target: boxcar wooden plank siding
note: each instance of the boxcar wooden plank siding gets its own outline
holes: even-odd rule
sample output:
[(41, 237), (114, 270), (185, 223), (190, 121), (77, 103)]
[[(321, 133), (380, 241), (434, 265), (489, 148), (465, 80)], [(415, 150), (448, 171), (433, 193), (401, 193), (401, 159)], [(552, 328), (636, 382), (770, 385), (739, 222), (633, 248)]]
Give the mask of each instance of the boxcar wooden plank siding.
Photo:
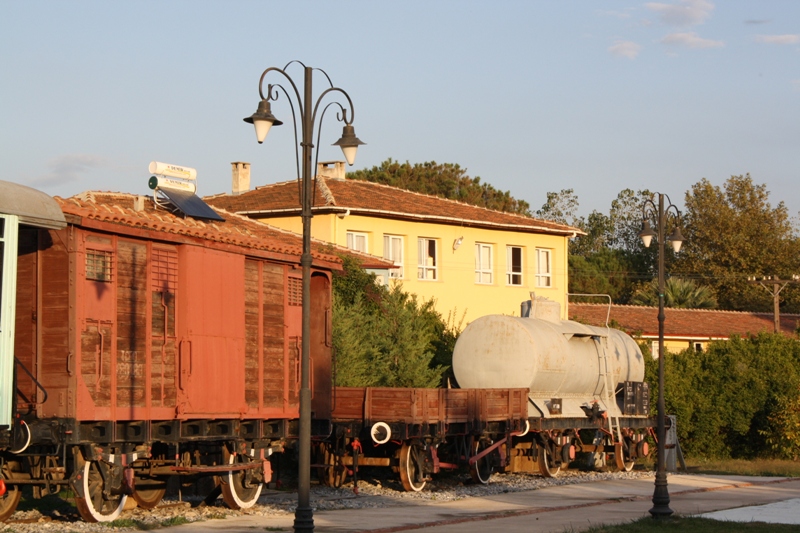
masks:
[(260, 262), (253, 260), (246, 260), (244, 273), (245, 285), (245, 305), (244, 309), (245, 337), (245, 400), (249, 408), (259, 408), (259, 366), (260, 354), (262, 347), (259, 340), (259, 314), (261, 269)]
[[(116, 376), (116, 407), (145, 407), (147, 346), (148, 253), (146, 244), (120, 240), (117, 244), (116, 264), (117, 284), (117, 317)], [(123, 418), (133, 418), (132, 414)]]
[(263, 368), (262, 376), (263, 390), (263, 404), (265, 408), (284, 409), (287, 398), (285, 397), (287, 365), (286, 348), (284, 340), (285, 336), (285, 318), (284, 314), (285, 282), (286, 273), (284, 266), (261, 262), (262, 270), (261, 304), (262, 316), (262, 330)]
[(41, 272), (39, 289), (41, 296), (39, 343), (41, 366), (36, 377), (48, 392), (48, 401), (42, 407), (42, 416), (75, 416), (77, 391), (71, 392), (74, 385), (71, 372), (75, 371), (77, 363), (69, 354), (78, 348), (70, 348), (70, 320), (74, 318), (75, 311), (70, 308), (70, 259), (65, 242), (69, 239), (67, 230), (46, 232), (40, 236), (41, 242), (39, 250), (40, 268)]

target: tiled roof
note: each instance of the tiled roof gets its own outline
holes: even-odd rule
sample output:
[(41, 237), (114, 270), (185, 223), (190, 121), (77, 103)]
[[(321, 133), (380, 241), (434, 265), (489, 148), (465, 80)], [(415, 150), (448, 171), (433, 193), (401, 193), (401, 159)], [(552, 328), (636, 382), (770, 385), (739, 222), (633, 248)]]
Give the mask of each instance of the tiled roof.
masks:
[[(676, 338), (721, 338), (726, 339), (735, 334), (742, 336), (758, 333), (762, 331), (774, 332), (774, 316), (770, 313), (754, 313), (712, 310), (665, 308), (665, 337)], [(626, 331), (638, 334), (644, 337), (658, 337), (658, 307), (611, 305), (610, 318)], [(579, 303), (569, 303), (569, 319), (593, 325), (604, 326), (608, 310), (608, 305)], [(781, 331), (787, 335), (795, 335), (800, 319), (800, 314), (781, 314)]]
[[(213, 208), (225, 221), (206, 221), (176, 215), (154, 204), (152, 197), (144, 197), (144, 208), (140, 211), (133, 209), (137, 195), (122, 193), (89, 191), (66, 199), (55, 197), (64, 213), (96, 221), (122, 225), (137, 229), (196, 238), (253, 249), (296, 256), (302, 255), (302, 237), (297, 234), (276, 228), (218, 208)], [(387, 269), (392, 265), (381, 259), (315, 240), (312, 244), (312, 255), (319, 260), (338, 263), (342, 261), (332, 251), (358, 256), (363, 262), (379, 265)]]
[[(317, 176), (313, 212), (342, 212), (386, 218), (407, 219), (526, 232), (566, 235), (583, 234), (580, 229), (549, 221), (492, 210), (434, 196), (426, 195), (367, 181), (333, 178)], [(240, 195), (223, 194), (204, 198), (209, 204), (252, 217), (299, 213), (299, 189), (297, 180), (264, 186)]]

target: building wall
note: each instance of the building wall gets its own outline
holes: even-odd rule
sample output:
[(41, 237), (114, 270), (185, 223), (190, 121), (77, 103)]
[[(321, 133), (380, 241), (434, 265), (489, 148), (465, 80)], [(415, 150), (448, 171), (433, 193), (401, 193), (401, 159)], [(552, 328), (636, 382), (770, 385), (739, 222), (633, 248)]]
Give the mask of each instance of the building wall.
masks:
[[(675, 354), (690, 348), (696, 351), (705, 351), (711, 340), (701, 339), (664, 339), (664, 347), (666, 351)], [(658, 351), (658, 338), (652, 339), (646, 339), (650, 346), (653, 357), (657, 359)]]
[[(331, 214), (314, 216), (311, 236), (346, 247), (348, 231), (364, 235), (367, 243), (366, 253), (387, 257), (384, 248), (384, 236), (402, 237), (403, 268), (402, 277), (396, 278), (406, 291), (416, 294), (423, 299), (435, 298), (437, 310), (446, 318), (453, 312), (457, 323), (467, 311), (462, 327), (478, 317), (489, 314), (519, 315), (521, 302), (530, 298), (530, 291), (561, 303), (562, 318), (566, 318), (565, 303), (567, 288), (567, 237), (483, 229), (351, 215), (343, 217)], [(435, 265), (425, 262), (430, 268), (425, 268), (426, 279), (419, 279), (418, 260), (418, 242), (420, 238), (435, 240), (436, 256)], [(507, 277), (507, 246), (519, 247), (522, 260), (521, 285), (509, 285)], [(476, 283), (476, 243), (487, 245), (492, 252), (491, 270), (487, 270), (492, 282), (484, 275), (484, 283)], [(550, 287), (536, 286), (537, 248), (550, 251)], [(303, 231), (299, 217), (263, 219), (271, 225), (297, 232)], [(454, 242), (460, 238), (463, 242), (454, 250)]]

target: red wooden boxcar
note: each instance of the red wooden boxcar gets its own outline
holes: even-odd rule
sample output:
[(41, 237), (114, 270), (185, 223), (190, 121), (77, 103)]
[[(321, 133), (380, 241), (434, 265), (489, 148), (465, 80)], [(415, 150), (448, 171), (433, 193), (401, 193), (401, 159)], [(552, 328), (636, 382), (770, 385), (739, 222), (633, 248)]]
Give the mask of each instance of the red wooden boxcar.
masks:
[[(86, 520), (110, 520), (119, 514), (129, 494), (143, 507), (154, 507), (163, 496), (168, 475), (220, 476), (222, 496), (231, 507), (252, 506), (270, 475), (268, 455), (283, 448), (286, 437), (292, 435), (299, 412), (299, 355), (301, 351), (301, 243), (299, 237), (220, 210), (223, 221), (202, 221), (158, 208), (149, 197), (107, 193), (86, 193), (58, 202), (69, 225), (59, 230), (20, 225), (17, 264), (14, 419), (3, 432), (6, 443), (1, 474), (6, 486), (0, 513), (4, 519), (15, 510), (21, 485), (33, 484), (35, 497), (52, 493), (69, 483), (76, 492), (79, 511)], [(331, 271), (340, 267), (340, 259), (315, 249), (312, 271), (312, 408), (315, 419), (329, 420), (331, 391)]]

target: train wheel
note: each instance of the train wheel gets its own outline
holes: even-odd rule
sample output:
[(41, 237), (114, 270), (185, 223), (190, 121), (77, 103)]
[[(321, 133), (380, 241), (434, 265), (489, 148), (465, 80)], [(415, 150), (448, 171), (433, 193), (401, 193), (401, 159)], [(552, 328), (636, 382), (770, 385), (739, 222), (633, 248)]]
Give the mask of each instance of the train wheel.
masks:
[(21, 497), (21, 491), (17, 485), (12, 485), (9, 483), (14, 476), (8, 467), (8, 463), (7, 462), (1, 473), (0, 471), (0, 478), (5, 486), (5, 493), (0, 498), (0, 522), (4, 522), (8, 518), (15, 512)]
[(341, 488), (346, 480), (347, 474), (347, 470), (343, 465), (337, 464), (337, 456), (333, 453), (331, 445), (325, 443), (321, 443), (319, 449), (319, 460), (323, 467), (320, 467), (318, 471), (320, 480), (323, 485), (336, 488)]
[(133, 498), (140, 507), (147, 510), (153, 509), (158, 506), (165, 494), (166, 490), (166, 480), (160, 478), (146, 477), (135, 476)]
[(543, 477), (552, 478), (558, 476), (561, 466), (553, 466), (554, 462), (552, 454), (543, 446), (538, 446), (538, 460), (539, 472)]
[(399, 471), (402, 484), (405, 490), (411, 492), (418, 492), (422, 490), (426, 483), (424, 476), (422, 467), (423, 459), (421, 450), (415, 445), (403, 444), (399, 456)]
[[(225, 475), (220, 476), (223, 500), (229, 508), (237, 510), (250, 508), (255, 504), (260, 495), (263, 485), (260, 480), (254, 479), (254, 470), (248, 470), (230, 471)], [(251, 458), (245, 454), (229, 454), (225, 447), (225, 455), (228, 455), (228, 464), (233, 465), (237, 463), (247, 463), (251, 462)]]
[[(488, 454), (471, 465), (470, 466), (470, 473), (474, 482), (482, 484), (487, 484), (493, 472), (493, 468), (491, 458), (492, 453)], [(489, 443), (482, 441), (478, 441), (474, 443), (474, 454), (476, 455), (489, 446)]]
[(121, 513), (127, 500), (127, 495), (104, 494), (105, 482), (98, 461), (85, 461), (82, 470), (77, 476), (76, 483), (80, 484), (83, 497), (79, 496), (75, 497), (76, 506), (81, 517), (87, 522), (107, 522), (115, 520)]
[(626, 472), (632, 471), (634, 466), (635, 462), (634, 460), (626, 460), (626, 459), (622, 443), (617, 442), (619, 443), (615, 443), (615, 453), (614, 451), (616, 465), (618, 470)]

